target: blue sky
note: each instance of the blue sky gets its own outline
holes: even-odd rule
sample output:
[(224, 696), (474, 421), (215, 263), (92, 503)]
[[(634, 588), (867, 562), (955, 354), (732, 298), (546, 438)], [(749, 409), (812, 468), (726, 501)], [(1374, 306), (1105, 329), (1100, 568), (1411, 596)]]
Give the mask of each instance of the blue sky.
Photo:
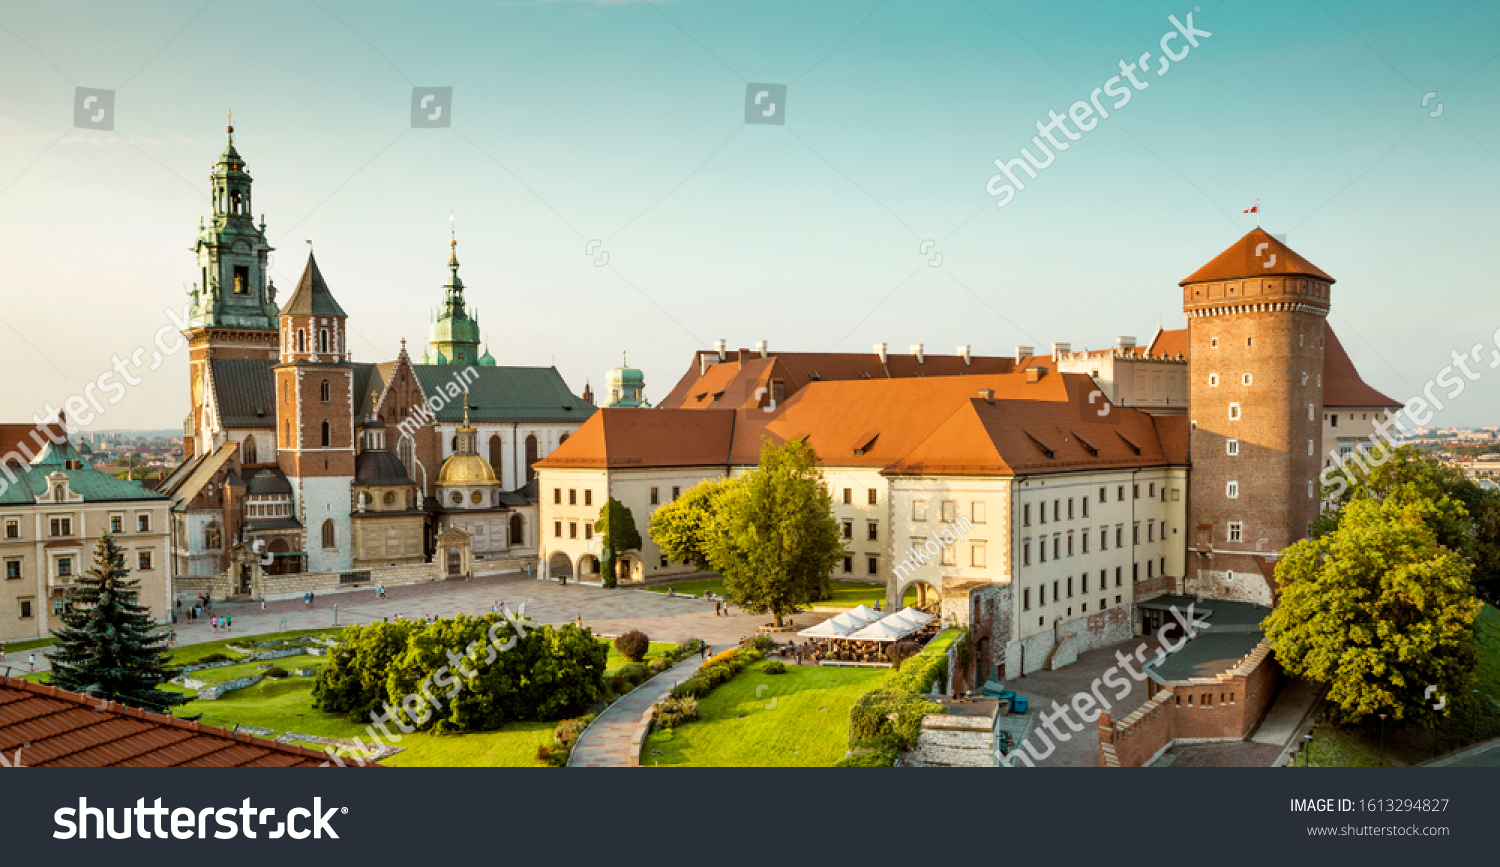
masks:
[[(1487, 264), (1500, 196), (1500, 7), (1490, 5), (1297, 2), (1004, 3), (982, 0), (823, 2), (513, 2), (427, 6), (336, 1), (190, 2), (0, 5), (0, 282), (0, 360), (8, 375), (5, 417), (20, 420), (74, 392), (152, 337), (195, 274), (192, 244), (229, 108), (276, 246), (276, 284), (289, 292), (313, 238), (324, 275), (351, 317), (356, 361), (394, 358), (401, 338), (420, 345), (444, 278), (450, 211), (456, 214), (464, 281), (500, 364), (557, 365), (574, 389), (598, 383), (624, 350), (646, 372), (649, 398), (663, 397), (698, 350), (723, 337), (735, 348), (768, 339), (773, 349), (870, 351), (872, 343), (1007, 355), (1016, 344), (1096, 346), (1182, 324), (1178, 281), (1255, 225), (1242, 210), (1261, 198), (1264, 225), (1336, 278), (1333, 324), (1369, 382), (1401, 400), (1449, 365), (1451, 349), (1492, 342), (1500, 317)], [(1064, 153), (1002, 210), (985, 190), (996, 158), (1013, 159), (1051, 109), (1061, 112), (1146, 52), (1193, 9), (1195, 27), (1213, 34)], [(188, 409), (185, 351), (145, 376), (95, 427), (175, 427)], [(1500, 425), (1500, 371), (1487, 372), (1437, 419), (1463, 425)], [(408, 106), (414, 86), (453, 86), (452, 128), (411, 129)], [(115, 131), (72, 129), (74, 87), (116, 90)], [(786, 126), (744, 124), (745, 90), (748, 82), (787, 84)], [(596, 238), (609, 261), (599, 268), (585, 247)]]

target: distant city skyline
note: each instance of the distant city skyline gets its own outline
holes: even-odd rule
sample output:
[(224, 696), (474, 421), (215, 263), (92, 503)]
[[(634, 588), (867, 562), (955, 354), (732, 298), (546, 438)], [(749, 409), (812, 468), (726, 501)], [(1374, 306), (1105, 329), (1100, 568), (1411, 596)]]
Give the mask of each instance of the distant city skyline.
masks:
[[(945, 355), (968, 343), (976, 355), (1009, 355), (1016, 344), (1097, 347), (1183, 325), (1178, 282), (1260, 222), (1334, 277), (1332, 326), (1369, 384), (1403, 402), (1479, 343), (1486, 363), (1499, 326), (1484, 260), (1500, 181), (1500, 68), (1494, 43), (1500, 8), (1379, 3), (1029, 6), (994, 2), (568, 2), (464, 4), (417, 10), (388, 3), (321, 2), (249, 7), (199, 0), (158, 4), (0, 6), (0, 233), (5, 295), (0, 341), (12, 422), (58, 404), (143, 347), (139, 379), (90, 429), (177, 429), (188, 408), (187, 351), (168, 354), (151, 371), (152, 352), (197, 275), (190, 244), (208, 204), (208, 168), (222, 150), (228, 109), (275, 247), (274, 281), (287, 299), (313, 239), (326, 280), (348, 312), (356, 361), (393, 360), (403, 341), (419, 357), (446, 272), (450, 228), (456, 229), (467, 294), (499, 365), (556, 366), (576, 393), (601, 383), (624, 349), (645, 374), (647, 398), (656, 403), (714, 340), (781, 351), (869, 352), (876, 341)], [(1053, 115), (1064, 115), (1147, 51), (1151, 70), (1130, 100), (1000, 207), (989, 183)], [(1479, 363), (1479, 375), (1427, 425), (1481, 427), (1500, 422), (1500, 371)], [(451, 86), (450, 127), (412, 128), (415, 88)], [(112, 130), (74, 128), (78, 87), (112, 92)], [(785, 86), (780, 123), (751, 121), (752, 83)], [(1185, 43), (1165, 39), (1188, 15), (1206, 36), (1164, 75), (1158, 63)]]

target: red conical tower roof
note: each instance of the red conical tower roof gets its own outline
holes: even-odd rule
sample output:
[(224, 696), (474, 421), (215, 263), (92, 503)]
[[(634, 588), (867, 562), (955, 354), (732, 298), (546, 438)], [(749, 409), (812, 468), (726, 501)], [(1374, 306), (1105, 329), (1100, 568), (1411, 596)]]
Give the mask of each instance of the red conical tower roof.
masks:
[(1188, 277), (1181, 281), (1179, 285), (1246, 278), (1293, 275), (1314, 277), (1332, 283), (1333, 278), (1261, 228), (1257, 227)]

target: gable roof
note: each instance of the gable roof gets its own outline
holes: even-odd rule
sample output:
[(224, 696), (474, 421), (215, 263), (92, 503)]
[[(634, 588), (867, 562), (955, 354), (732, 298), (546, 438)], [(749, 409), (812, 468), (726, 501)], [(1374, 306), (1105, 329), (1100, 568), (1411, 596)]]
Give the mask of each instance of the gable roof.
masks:
[(663, 409), (601, 408), (570, 437), (536, 466), (551, 468), (602, 468), (724, 466), (729, 462), (736, 413), (731, 410), (700, 411)]
[(274, 367), (277, 362), (273, 359), (251, 359), (210, 357), (208, 361), (215, 405), (217, 409), (220, 423), (226, 428), (257, 428), (274, 429), (276, 422), (276, 393)]
[(1255, 228), (1184, 280), (1180, 281), (1179, 286), (1193, 283), (1275, 275), (1297, 275), (1314, 277), (1333, 283), (1334, 279), (1263, 229)]
[(1323, 376), (1324, 407), (1362, 407), (1400, 409), (1403, 404), (1384, 395), (1365, 383), (1331, 327), (1325, 323), (1325, 337)]
[(347, 316), (331, 293), (319, 269), (313, 254), (309, 252), (308, 260), (294, 293), (280, 312), (281, 315), (310, 315)]
[(20, 749), (20, 762), (26, 767), (305, 767), (330, 766), (326, 755), (306, 748), (266, 740), (110, 702), (101, 707), (97, 700), (49, 686), (6, 677), (0, 679), (0, 751), (10, 758)]
[(46, 444), (52, 441), (65, 439), (66, 434), (61, 424), (16, 423), (18, 424), (0, 424), (0, 465), (18, 466), (29, 463), (41, 454)]
[(572, 393), (556, 368), (484, 366), (411, 365), (424, 395), (430, 398), (441, 395), (444, 403), (436, 413), (437, 421), (445, 423), (461, 422), (464, 414), (462, 391), (467, 386), (471, 420), (477, 422), (582, 422), (593, 414), (597, 408)]

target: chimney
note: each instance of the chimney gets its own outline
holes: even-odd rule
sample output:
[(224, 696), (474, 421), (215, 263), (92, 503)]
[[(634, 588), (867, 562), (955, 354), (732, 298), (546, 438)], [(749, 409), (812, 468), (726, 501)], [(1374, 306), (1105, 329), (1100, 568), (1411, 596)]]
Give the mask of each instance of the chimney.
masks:
[(958, 346), (957, 353), (964, 361), (965, 366), (971, 366), (971, 346), (966, 344)]
[(710, 352), (700, 353), (700, 375), (706, 374), (707, 370), (718, 360), (715, 354)]
[(1067, 342), (1055, 342), (1051, 344), (1052, 357), (1054, 362), (1061, 360), (1061, 355), (1071, 352), (1071, 344)]
[(717, 354), (719, 363), (725, 361), (727, 356), (727, 340), (723, 339), (719, 339), (715, 341), (714, 348)]
[(756, 345), (756, 350), (760, 357), (763, 359), (768, 357), (768, 342), (764, 340), (759, 340)]
[(979, 392), (980, 397), (990, 404), (994, 404), (994, 390), (986, 388), (987, 389), (980, 389)]
[(1134, 349), (1137, 345), (1137, 341), (1135, 337), (1131, 336), (1119, 336), (1116, 342), (1116, 349), (1121, 352), (1128, 352)]
[(913, 356), (915, 357), (918, 364), (924, 364), (924, 345), (919, 343), (920, 344), (912, 344), (910, 348)]
[(1040, 381), (1046, 373), (1046, 368), (1038, 366), (1026, 367), (1026, 382), (1029, 384), (1034, 384)]
[(1015, 347), (1015, 364), (1019, 365), (1024, 359), (1034, 354), (1034, 347), (1019, 345)]
[(883, 342), (874, 344), (874, 351), (883, 366), (887, 361), (887, 343)]

